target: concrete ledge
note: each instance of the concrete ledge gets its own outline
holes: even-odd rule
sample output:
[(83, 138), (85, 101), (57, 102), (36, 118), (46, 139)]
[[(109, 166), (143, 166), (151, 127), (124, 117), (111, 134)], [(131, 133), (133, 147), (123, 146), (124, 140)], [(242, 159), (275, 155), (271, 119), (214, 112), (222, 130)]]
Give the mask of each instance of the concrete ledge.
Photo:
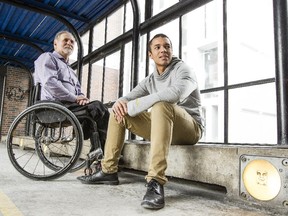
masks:
[[(207, 144), (197, 144), (195, 145), (172, 145), (170, 149), (168, 160), (168, 167), (166, 171), (166, 175), (183, 179), (223, 186), (227, 191), (227, 196), (233, 199), (242, 199), (240, 195), (240, 183), (241, 179), (240, 166), (240, 159), (241, 155), (254, 155), (261, 156), (284, 157), (288, 158), (288, 147), (255, 146), (225, 145)], [(146, 171), (148, 170), (149, 150), (150, 149), (149, 142), (140, 142), (142, 141), (132, 142), (126, 141), (123, 151), (125, 167), (131, 169)], [(285, 172), (288, 184), (288, 166)], [(288, 199), (288, 194), (284, 195), (286, 200)]]
[[(35, 139), (34, 141), (33, 137), (27, 136), (19, 136), (17, 137), (13, 137), (13, 144), (18, 145), (22, 150), (27, 149), (35, 149)], [(67, 149), (67, 147), (59, 142), (57, 148), (54, 144), (50, 146), (49, 147), (49, 148), (44, 145), (44, 152), (46, 155), (55, 154), (61, 154), (65, 153), (68, 155), (74, 154), (71, 151), (71, 149)], [(86, 159), (91, 147), (90, 140), (84, 140), (82, 150), (80, 156), (81, 159)], [(3, 136), (1, 140), (1, 142), (6, 143), (7, 139), (7, 136)], [(75, 141), (71, 141), (72, 144), (75, 145)]]

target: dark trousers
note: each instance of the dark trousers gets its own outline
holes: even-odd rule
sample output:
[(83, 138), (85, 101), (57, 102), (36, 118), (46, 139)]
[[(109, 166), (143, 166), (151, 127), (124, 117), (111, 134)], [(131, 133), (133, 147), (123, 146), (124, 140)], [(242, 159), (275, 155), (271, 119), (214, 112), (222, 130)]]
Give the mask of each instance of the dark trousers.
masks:
[[(84, 105), (79, 105), (76, 103), (63, 103), (64, 105), (78, 117), (77, 115), (83, 115), (83, 113), (87, 115), (88, 114), (97, 124), (97, 128), (99, 135), (102, 150), (104, 150), (105, 141), (106, 141), (107, 132), (109, 117), (109, 112), (107, 107), (101, 102), (96, 100), (97, 101), (93, 101), (88, 104)], [(84, 139), (89, 139), (94, 131), (93, 124), (92, 126), (90, 121), (85, 120), (81, 120), (84, 136)]]

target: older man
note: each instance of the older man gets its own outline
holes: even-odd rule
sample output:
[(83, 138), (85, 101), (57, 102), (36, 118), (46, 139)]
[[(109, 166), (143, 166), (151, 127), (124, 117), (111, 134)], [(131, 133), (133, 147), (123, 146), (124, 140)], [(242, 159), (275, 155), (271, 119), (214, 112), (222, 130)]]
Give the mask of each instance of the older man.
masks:
[[(82, 93), (79, 81), (74, 71), (69, 65), (69, 57), (72, 53), (74, 49), (75, 40), (72, 34), (67, 31), (61, 31), (56, 34), (54, 41), (54, 51), (41, 54), (35, 62), (34, 80), (35, 84), (40, 83), (41, 85), (41, 100), (57, 101), (61, 103), (73, 112), (83, 110), (87, 110), (90, 115), (97, 123), (102, 149), (105, 143), (109, 114), (108, 109), (99, 101), (90, 102), (90, 100)], [(90, 125), (85, 124), (85, 128), (84, 135), (88, 139), (93, 129)]]

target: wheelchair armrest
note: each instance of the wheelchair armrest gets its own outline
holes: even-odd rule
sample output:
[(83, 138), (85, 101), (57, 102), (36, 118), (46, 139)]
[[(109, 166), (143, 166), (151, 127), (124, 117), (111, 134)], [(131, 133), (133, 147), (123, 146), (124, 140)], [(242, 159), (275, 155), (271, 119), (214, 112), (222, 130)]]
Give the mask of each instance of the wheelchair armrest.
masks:
[(112, 108), (112, 107), (116, 101), (108, 101), (110, 102), (103, 104), (108, 108)]

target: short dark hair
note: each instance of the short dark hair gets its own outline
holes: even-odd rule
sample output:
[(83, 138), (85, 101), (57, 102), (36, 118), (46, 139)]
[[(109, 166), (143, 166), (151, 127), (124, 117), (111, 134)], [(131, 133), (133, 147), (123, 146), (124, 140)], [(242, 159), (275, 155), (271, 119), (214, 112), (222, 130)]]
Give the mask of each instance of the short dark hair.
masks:
[(169, 41), (172, 49), (172, 43), (169, 37), (166, 35), (162, 33), (161, 33), (154, 35), (154, 37), (149, 41), (148, 46), (148, 51), (151, 52), (151, 47), (152, 41), (156, 38), (162, 37), (163, 38), (167, 38)]

